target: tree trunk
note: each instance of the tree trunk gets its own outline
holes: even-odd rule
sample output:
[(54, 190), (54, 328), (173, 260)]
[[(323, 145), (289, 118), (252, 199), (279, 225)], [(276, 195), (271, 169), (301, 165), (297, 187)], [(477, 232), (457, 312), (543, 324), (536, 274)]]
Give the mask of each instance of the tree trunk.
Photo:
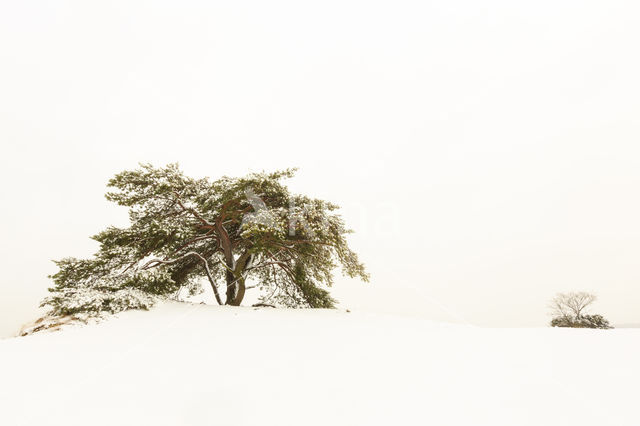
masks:
[(226, 305), (232, 305), (236, 298), (236, 292), (237, 282), (235, 276), (236, 263), (234, 258), (231, 240), (226, 230), (222, 224), (221, 217), (216, 222), (215, 226), (220, 237), (220, 241), (224, 254), (224, 261), (227, 269), (225, 275), (227, 285), (226, 294)]
[(246, 289), (245, 280), (245, 272), (247, 268), (251, 263), (252, 255), (247, 251), (241, 255), (235, 263), (235, 268), (232, 273), (229, 269), (226, 276), (228, 288), (227, 289), (227, 305), (236, 306), (240, 305), (244, 297)]
[(242, 278), (237, 280), (237, 281), (234, 285), (234, 292), (235, 294), (232, 300), (229, 302), (230, 299), (228, 299), (228, 304), (232, 306), (239, 306), (244, 298), (246, 287), (244, 278)]
[(225, 305), (233, 305), (233, 301), (235, 300), (236, 296), (236, 292), (237, 282), (234, 275), (231, 271), (227, 270), (225, 274), (226, 281), (227, 285), (226, 290), (226, 300)]

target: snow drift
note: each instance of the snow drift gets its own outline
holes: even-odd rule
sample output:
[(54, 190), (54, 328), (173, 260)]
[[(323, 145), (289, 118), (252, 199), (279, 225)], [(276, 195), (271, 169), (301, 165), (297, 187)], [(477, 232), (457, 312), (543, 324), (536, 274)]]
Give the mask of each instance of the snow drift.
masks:
[(430, 322), (420, 319), (329, 310), (287, 310), (221, 307), (183, 303), (167, 303), (148, 312), (128, 312), (98, 325), (69, 328), (62, 331), (0, 341), (0, 425), (261, 425), (427, 425), (637, 425), (636, 391), (640, 378), (640, 330), (490, 329)]

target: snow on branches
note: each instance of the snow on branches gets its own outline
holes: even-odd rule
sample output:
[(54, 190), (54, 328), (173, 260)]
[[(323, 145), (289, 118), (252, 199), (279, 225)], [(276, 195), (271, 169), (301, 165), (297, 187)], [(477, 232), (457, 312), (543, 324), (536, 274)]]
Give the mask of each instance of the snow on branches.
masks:
[(219, 304), (240, 305), (247, 289), (258, 288), (261, 302), (294, 307), (333, 307), (334, 302), (327, 289), (333, 282), (333, 270), (339, 266), (347, 276), (368, 280), (364, 266), (347, 244), (346, 235), (350, 233), (340, 216), (334, 212), (339, 208), (328, 202), (290, 193), (281, 181), (294, 175), (295, 169), (268, 173), (256, 173), (240, 178), (225, 177), (214, 181), (185, 177), (176, 164), (157, 169), (150, 165), (141, 165), (140, 169), (119, 173), (108, 183), (113, 190), (107, 194), (107, 199), (129, 208), (130, 226), (126, 228), (110, 227), (93, 237), (101, 247), (92, 260), (64, 259), (58, 262), (59, 272), (51, 277), (55, 284), (51, 296), (42, 302), (58, 315), (66, 315), (82, 312), (118, 312), (128, 309), (148, 309), (157, 299), (174, 296), (186, 287), (191, 293), (199, 291), (202, 280), (208, 281)]

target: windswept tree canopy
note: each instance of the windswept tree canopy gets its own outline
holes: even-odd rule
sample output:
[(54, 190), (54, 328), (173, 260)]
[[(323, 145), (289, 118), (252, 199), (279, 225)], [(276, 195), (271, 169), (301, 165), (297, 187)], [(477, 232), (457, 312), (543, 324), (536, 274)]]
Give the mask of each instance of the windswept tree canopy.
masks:
[(110, 227), (92, 238), (100, 243), (100, 249), (91, 260), (68, 258), (55, 262), (60, 270), (51, 277), (55, 284), (43, 304), (51, 307), (53, 314), (62, 315), (84, 312), (116, 312), (133, 308), (148, 308), (157, 298), (175, 296), (183, 288), (193, 294), (200, 292), (203, 280), (209, 283), (219, 304), (240, 305), (248, 288), (258, 287), (261, 302), (291, 307), (333, 308), (334, 302), (326, 288), (333, 284), (333, 270), (339, 266), (346, 275), (368, 281), (368, 276), (357, 256), (347, 245), (346, 236), (350, 232), (336, 212), (338, 206), (324, 201), (290, 193), (281, 181), (294, 175), (295, 170), (251, 174), (243, 178), (195, 179), (185, 176), (175, 163), (160, 169), (143, 164), (139, 169), (118, 174), (107, 184), (114, 190), (106, 194), (107, 199), (129, 208), (130, 226), (126, 228)]

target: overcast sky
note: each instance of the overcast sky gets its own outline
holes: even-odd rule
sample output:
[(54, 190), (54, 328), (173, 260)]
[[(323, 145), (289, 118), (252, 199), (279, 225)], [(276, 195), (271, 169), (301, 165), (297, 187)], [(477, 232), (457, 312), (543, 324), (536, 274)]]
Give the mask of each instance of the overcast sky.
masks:
[(372, 273), (372, 284), (340, 279), (335, 290), (345, 307), (416, 314), (440, 320), (463, 321), (481, 325), (542, 326), (548, 322), (546, 303), (557, 291), (590, 290), (600, 297), (595, 309), (616, 323), (640, 322), (640, 54), (640, 3), (633, 1), (471, 1), (178, 1), (1, 1), (0, 2), (0, 119), (2, 208), (0, 212), (0, 336), (36, 315), (35, 308), (50, 284), (46, 276), (55, 271), (50, 259), (90, 255), (98, 247), (88, 238), (110, 224), (125, 225), (126, 211), (104, 200), (105, 184), (112, 175), (141, 161), (161, 165), (178, 161), (188, 175), (213, 177), (295, 166), (301, 170), (291, 184), (296, 191), (337, 202), (355, 233), (351, 241)]

